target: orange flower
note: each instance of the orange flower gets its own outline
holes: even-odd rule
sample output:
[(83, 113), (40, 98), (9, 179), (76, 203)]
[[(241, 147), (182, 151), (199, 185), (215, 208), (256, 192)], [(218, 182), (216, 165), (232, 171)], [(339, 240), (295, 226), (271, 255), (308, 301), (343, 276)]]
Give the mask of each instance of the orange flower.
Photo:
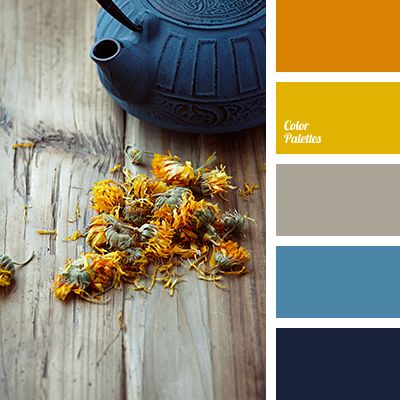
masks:
[(143, 275), (148, 276), (146, 268), (150, 261), (145, 257), (141, 248), (132, 247), (123, 251), (123, 255), (122, 262), (122, 270), (126, 273), (122, 277), (123, 280), (132, 283), (134, 283), (138, 276), (139, 275)]
[(221, 165), (220, 167), (216, 167), (212, 170), (202, 173), (199, 182), (201, 191), (203, 195), (209, 196), (218, 195), (222, 198), (222, 194), (228, 191), (228, 189), (234, 189), (234, 186), (230, 185), (230, 181), (232, 177), (227, 175), (225, 171), (225, 166)]
[(147, 193), (148, 195), (152, 195), (162, 193), (168, 190), (168, 185), (164, 182), (160, 180), (154, 179), (149, 179), (146, 183), (147, 189)]
[(148, 217), (151, 213), (153, 207), (153, 203), (146, 198), (142, 198), (138, 199), (127, 201), (125, 206), (123, 210), (123, 216), (126, 221), (131, 223), (135, 226), (139, 226), (145, 223)]
[(193, 216), (194, 223), (196, 228), (202, 227), (206, 225), (214, 223), (219, 211), (218, 205), (206, 201), (203, 199), (195, 203), (195, 212)]
[(15, 271), (15, 267), (14, 263), (8, 255), (4, 254), (0, 256), (0, 285), (1, 287), (5, 287), (11, 285), (13, 275), (14, 275)]
[(70, 293), (74, 293), (78, 295), (83, 297), (87, 295), (86, 290), (90, 284), (90, 276), (88, 271), (88, 267), (82, 258), (75, 260), (68, 259), (66, 263), (61, 274), (57, 274), (54, 281), (52, 287), (55, 297), (65, 301)]
[(168, 187), (165, 182), (160, 181), (150, 178), (143, 174), (139, 174), (133, 175), (126, 167), (124, 170), (125, 180), (124, 187), (126, 191), (128, 200), (145, 198), (151, 195), (156, 193), (160, 193), (166, 191)]
[(96, 301), (97, 297), (103, 294), (110, 288), (119, 286), (121, 277), (124, 273), (121, 268), (120, 262), (122, 257), (122, 252), (112, 252), (103, 255), (89, 252), (83, 253), (80, 258), (74, 261), (68, 260), (61, 273), (56, 276), (52, 287), (55, 297), (64, 300), (68, 297), (70, 293), (74, 293), (87, 300)]
[(115, 251), (105, 254), (85, 253), (84, 257), (86, 258), (90, 268), (92, 279), (92, 287), (95, 294), (100, 295), (112, 287), (118, 287), (121, 281), (121, 277), (125, 274), (122, 269), (121, 262), (124, 255), (121, 251)]
[(180, 206), (183, 202), (185, 198), (192, 196), (191, 190), (187, 188), (178, 186), (174, 186), (164, 192), (153, 195), (156, 199), (154, 206), (156, 210), (164, 206), (167, 206), (172, 209)]
[(180, 163), (180, 158), (176, 156), (168, 155), (155, 154), (152, 161), (152, 172), (154, 176), (160, 179), (165, 182), (175, 185), (180, 186), (190, 186), (195, 180), (197, 176), (190, 161), (185, 161), (185, 163)]
[(160, 223), (150, 225), (155, 228), (155, 234), (148, 240), (146, 249), (145, 250), (145, 255), (147, 255), (159, 258), (170, 258), (173, 254), (173, 250), (172, 239), (175, 233), (174, 229), (164, 221)]
[(157, 234), (148, 240), (146, 249), (145, 250), (145, 255), (156, 258), (164, 258), (171, 259), (174, 255), (184, 258), (188, 258), (194, 256), (196, 250), (189, 248), (191, 249), (186, 249), (174, 242), (175, 229), (168, 224), (164, 221), (160, 221), (162, 222), (154, 223), (154, 225), (157, 229)]
[(223, 271), (229, 271), (234, 269), (236, 270), (241, 267), (243, 273), (247, 271), (244, 265), (244, 263), (248, 261), (250, 257), (248, 251), (242, 247), (239, 247), (238, 243), (232, 241), (228, 241), (222, 243), (215, 248), (215, 252), (213, 252), (210, 262), (210, 266), (217, 268)]
[(5, 287), (10, 285), (12, 281), (13, 272), (7, 269), (1, 268), (0, 269), (0, 285), (1, 287)]
[(220, 223), (222, 228), (226, 233), (230, 233), (234, 232), (241, 233), (247, 220), (255, 222), (254, 220), (246, 216), (241, 214), (236, 210), (231, 210), (223, 213), (220, 218)]
[[(156, 202), (156, 207), (163, 202), (163, 205), (153, 213), (153, 219), (160, 221), (163, 221), (174, 229), (178, 237), (185, 240), (196, 240), (197, 236), (191, 225), (196, 209), (197, 202), (195, 200), (189, 189), (178, 187), (168, 190), (173, 195), (169, 196), (159, 197)], [(182, 194), (180, 193), (176, 196), (172, 193), (173, 189), (182, 189), (186, 190)]]
[(122, 188), (115, 182), (112, 179), (100, 181), (95, 183), (91, 190), (93, 197), (92, 201), (93, 203), (93, 208), (99, 213), (105, 212), (106, 213), (111, 213), (114, 209), (116, 207), (123, 204), (123, 198), (124, 192)]
[(107, 245), (107, 241), (106, 231), (109, 225), (104, 219), (103, 215), (99, 215), (92, 218), (90, 224), (85, 228), (84, 234), (86, 238), (86, 242), (94, 249), (99, 250), (104, 249)]
[(26, 261), (20, 263), (16, 262), (11, 259), (8, 255), (4, 254), (0, 254), (0, 287), (5, 287), (11, 285), (12, 279), (16, 269), (15, 267), (16, 265), (21, 267), (29, 263), (34, 257), (34, 252)]

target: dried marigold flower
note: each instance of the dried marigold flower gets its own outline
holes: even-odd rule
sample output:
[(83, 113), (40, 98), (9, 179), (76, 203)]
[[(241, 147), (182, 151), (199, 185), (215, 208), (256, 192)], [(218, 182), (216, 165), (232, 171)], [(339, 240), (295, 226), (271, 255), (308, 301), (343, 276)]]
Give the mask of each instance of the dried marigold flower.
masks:
[(87, 288), (90, 284), (90, 276), (86, 268), (85, 261), (82, 259), (76, 259), (78, 260), (71, 261), (69, 265), (61, 274), (65, 279), (69, 283), (73, 285), (79, 285), (83, 289)]
[(132, 233), (124, 232), (119, 232), (115, 231), (115, 226), (111, 226), (107, 229), (106, 233), (108, 245), (110, 249), (123, 250), (127, 249), (133, 245), (135, 241), (133, 235), (132, 237)]
[(194, 198), (189, 189), (185, 191), (181, 198), (177, 197), (178, 201), (169, 199), (167, 203), (155, 211), (153, 213), (152, 220), (159, 221), (163, 221), (172, 227), (175, 231), (177, 237), (190, 242), (197, 240), (197, 235), (194, 231), (193, 225), (195, 224), (194, 217), (196, 210), (197, 203)]
[(196, 210), (194, 215), (194, 219), (196, 223), (196, 227), (198, 228), (209, 224), (213, 224), (218, 214), (219, 210), (218, 205), (207, 202), (205, 200), (201, 200), (196, 203)]
[(124, 251), (125, 255), (124, 262), (128, 264), (133, 264), (139, 260), (141, 260), (143, 257), (143, 250), (140, 248), (134, 247), (130, 247), (132, 248), (129, 248)]
[(187, 258), (195, 256), (196, 251), (191, 248), (187, 249), (174, 242), (175, 229), (168, 224), (164, 220), (154, 225), (157, 230), (157, 234), (148, 240), (147, 246), (145, 250), (145, 255), (157, 258), (161, 258), (170, 259), (174, 256), (178, 256), (182, 258)]
[(15, 272), (15, 266), (17, 265), (21, 267), (29, 263), (34, 257), (34, 253), (32, 253), (32, 255), (25, 261), (21, 263), (18, 263), (12, 260), (9, 256), (5, 254), (1, 254), (0, 257), (0, 287), (5, 287), (11, 285), (12, 279)]
[(141, 241), (145, 241), (154, 237), (157, 235), (158, 230), (156, 226), (152, 224), (143, 224), (139, 229), (140, 239)]
[(172, 227), (179, 238), (190, 243), (197, 241), (200, 235), (206, 241), (215, 241), (220, 239), (215, 229), (211, 224), (215, 219), (218, 212), (218, 206), (203, 200), (197, 202), (189, 189), (189, 195), (184, 194), (179, 206), (177, 205), (172, 210), (168, 207), (162, 207), (153, 213), (153, 217), (161, 221), (164, 221)]
[(65, 300), (70, 293), (76, 293), (77, 295), (84, 296), (91, 282), (87, 261), (82, 257), (76, 260), (68, 259), (61, 273), (56, 275), (52, 286), (52, 290), (55, 296), (61, 300)]
[(153, 203), (149, 200), (145, 198), (137, 199), (127, 201), (124, 207), (122, 213), (125, 221), (132, 223), (135, 226), (140, 226), (145, 223), (153, 208)]
[(200, 190), (203, 195), (208, 196), (219, 195), (220, 197), (230, 189), (234, 189), (234, 186), (230, 185), (230, 181), (232, 177), (227, 175), (225, 171), (225, 166), (221, 165), (220, 167), (216, 167), (212, 170), (202, 173), (199, 179)]
[(104, 249), (107, 245), (108, 240), (106, 235), (106, 231), (109, 227), (109, 223), (105, 221), (103, 214), (98, 216), (92, 217), (90, 224), (85, 228), (84, 233), (86, 240), (90, 247), (97, 250)]
[(134, 242), (133, 233), (135, 229), (129, 225), (127, 225), (108, 214), (102, 214), (102, 215), (92, 218), (91, 222), (85, 230), (86, 242), (94, 249), (103, 252), (105, 248), (112, 249), (123, 250), (131, 246)]
[(175, 230), (179, 230), (185, 227), (190, 227), (190, 230), (192, 230), (192, 224), (195, 213), (197, 209), (197, 203), (194, 197), (190, 191), (183, 193), (181, 199), (176, 202), (174, 207), (171, 206), (160, 209), (160, 215), (164, 211), (165, 215), (162, 219), (168, 222)]
[(15, 272), (15, 265), (9, 256), (8, 256), (4, 254), (0, 256), (0, 286), (5, 287), (5, 286), (9, 286), (11, 284), (12, 278)]
[(138, 165), (142, 164), (143, 160), (144, 151), (136, 147), (131, 145), (127, 145), (125, 148), (125, 154), (131, 162), (133, 164)]
[(160, 180), (155, 179), (151, 179), (147, 176), (143, 174), (138, 174), (134, 175), (126, 168), (124, 168), (123, 173), (124, 171), (125, 181), (123, 184), (126, 192), (126, 199), (129, 200), (136, 199), (145, 198), (153, 194), (161, 193), (166, 191), (168, 187), (166, 183)]
[(120, 283), (121, 277), (124, 273), (121, 268), (120, 261), (122, 257), (121, 252), (112, 252), (104, 255), (89, 252), (85, 252), (78, 260), (68, 260), (61, 273), (56, 276), (52, 287), (55, 297), (65, 301), (70, 293), (74, 293), (87, 300), (95, 302), (97, 297), (103, 294), (109, 289), (113, 287), (117, 287)]
[[(123, 169), (124, 181), (120, 184), (112, 180), (96, 182), (92, 190), (93, 206), (100, 215), (93, 218), (84, 233), (88, 244), (93, 248), (92, 252), (83, 253), (79, 260), (67, 262), (63, 272), (56, 277), (53, 286), (55, 296), (65, 300), (70, 293), (74, 293), (89, 301), (99, 302), (99, 296), (122, 282), (127, 282), (133, 285), (135, 290), (150, 291), (156, 282), (160, 282), (173, 295), (176, 285), (182, 280), (177, 272), (184, 259), (194, 259), (190, 266), (196, 270), (199, 279), (213, 282), (222, 289), (220, 282), (224, 275), (239, 275), (247, 271), (244, 264), (249, 257), (247, 251), (236, 243), (225, 240), (229, 233), (242, 230), (246, 217), (235, 211), (224, 213), (221, 217), (218, 205), (195, 197), (192, 190), (196, 190), (196, 195), (221, 195), (233, 187), (230, 183), (231, 177), (226, 174), (224, 166), (209, 169), (216, 159), (215, 154), (211, 155), (201, 167), (194, 169), (190, 161), (182, 162), (177, 156), (155, 154), (152, 163), (155, 179), (143, 174), (133, 175), (127, 168)], [(131, 146), (126, 149), (131, 158), (142, 156), (144, 152)], [(151, 277), (150, 286), (143, 281)]]
[(148, 196), (150, 196), (162, 193), (168, 190), (169, 187), (168, 184), (160, 180), (154, 179), (149, 179), (146, 183), (146, 192)]
[(185, 161), (185, 163), (181, 163), (178, 156), (155, 154), (152, 161), (152, 172), (154, 176), (164, 181), (174, 185), (183, 186), (189, 186), (196, 180), (197, 176), (192, 165), (191, 161)]
[(234, 211), (227, 211), (222, 214), (220, 220), (223, 226), (223, 227), (226, 232), (236, 232), (241, 233), (244, 227), (247, 218), (236, 210), (232, 210)]
[(244, 268), (244, 263), (248, 261), (250, 257), (248, 251), (242, 247), (239, 247), (238, 243), (232, 241), (228, 241), (222, 243), (216, 247), (213, 257), (210, 261), (210, 265), (223, 271), (228, 271), (240, 267)]
[(85, 256), (88, 260), (89, 267), (92, 274), (92, 291), (94, 295), (99, 295), (112, 288), (118, 287), (121, 281), (121, 277), (126, 274), (122, 269), (121, 261), (123, 258), (123, 253), (119, 251), (114, 251), (106, 254), (85, 253)]
[(105, 180), (96, 182), (93, 186), (91, 190), (93, 197), (92, 201), (93, 203), (93, 207), (99, 214), (104, 212), (108, 214), (112, 212), (114, 208), (123, 204), (123, 200), (124, 192), (122, 188), (113, 180), (109, 179), (110, 180)]
[(156, 197), (155, 206), (154, 204), (155, 209), (159, 209), (164, 206), (168, 206), (173, 209), (180, 206), (183, 202), (185, 198), (191, 195), (190, 189), (183, 187), (177, 186), (171, 188), (165, 192), (157, 194), (152, 197)]

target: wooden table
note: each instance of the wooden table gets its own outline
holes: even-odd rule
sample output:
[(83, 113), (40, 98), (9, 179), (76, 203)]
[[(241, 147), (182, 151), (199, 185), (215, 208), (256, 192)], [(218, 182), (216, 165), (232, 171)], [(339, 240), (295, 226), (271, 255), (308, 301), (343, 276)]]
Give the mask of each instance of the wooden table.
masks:
[[(0, 291), (0, 396), (2, 400), (35, 399), (231, 399), (261, 399), (265, 397), (265, 230), (264, 221), (265, 127), (230, 135), (202, 136), (165, 131), (128, 116), (111, 101), (98, 81), (94, 65), (87, 56), (92, 42), (97, 7), (94, 1), (62, 0), (0, 0), (0, 155), (1, 159), (0, 234), (1, 250), (17, 260), (25, 259), (34, 249), (36, 256), (34, 261), (16, 273), (16, 282), (8, 289)], [(246, 202), (233, 191), (229, 199), (230, 205), (255, 219), (258, 224), (249, 226), (242, 242), (251, 252), (250, 273), (244, 277), (225, 280), (229, 290), (225, 291), (198, 279), (189, 271), (173, 298), (162, 287), (156, 287), (151, 294), (131, 291), (128, 286), (110, 293), (111, 301), (106, 305), (95, 305), (76, 299), (65, 303), (53, 298), (50, 289), (52, 278), (68, 257), (77, 257), (84, 248), (83, 241), (65, 242), (64, 238), (87, 223), (92, 213), (88, 191), (93, 182), (106, 178), (110, 167), (123, 160), (123, 150), (126, 143), (135, 143), (151, 151), (165, 152), (169, 150), (185, 159), (201, 162), (215, 150), (239, 186), (245, 181), (258, 184), (261, 188)], [(66, 221), (73, 216), (78, 198), (84, 215), (73, 224)], [(36, 147), (12, 150), (12, 143), (34, 140)], [(57, 229), (58, 236), (39, 236), (36, 229)], [(125, 332), (118, 329), (118, 314), (122, 311), (127, 327)], [(23, 213), (23, 204), (28, 205), (26, 222)]]

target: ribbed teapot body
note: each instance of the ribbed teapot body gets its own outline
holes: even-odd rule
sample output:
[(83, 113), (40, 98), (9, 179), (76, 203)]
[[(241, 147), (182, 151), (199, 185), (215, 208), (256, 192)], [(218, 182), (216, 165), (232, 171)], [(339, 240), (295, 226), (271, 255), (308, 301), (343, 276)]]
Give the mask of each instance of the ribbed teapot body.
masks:
[[(113, 91), (111, 85), (105, 86), (116, 102), (130, 114), (163, 128), (179, 131), (198, 133), (214, 133), (231, 132), (249, 128), (265, 122), (265, 2), (252, 0), (212, 0), (189, 0), (185, 1), (167, 0), (116, 0), (115, 2), (133, 22), (140, 24), (151, 15), (155, 22), (146, 28), (150, 32), (133, 32), (123, 26), (104, 11), (100, 9), (96, 31), (96, 40), (114, 38), (132, 50), (130, 59), (124, 61), (128, 67), (145, 55), (150, 77), (150, 87), (146, 96), (142, 96), (141, 101), (136, 102)], [(121, 86), (127, 78), (123, 73), (111, 74), (113, 80)], [(130, 82), (126, 84), (134, 90), (135, 84)], [(103, 81), (102, 73), (99, 69), (100, 77)], [(141, 39), (144, 34), (147, 40)]]

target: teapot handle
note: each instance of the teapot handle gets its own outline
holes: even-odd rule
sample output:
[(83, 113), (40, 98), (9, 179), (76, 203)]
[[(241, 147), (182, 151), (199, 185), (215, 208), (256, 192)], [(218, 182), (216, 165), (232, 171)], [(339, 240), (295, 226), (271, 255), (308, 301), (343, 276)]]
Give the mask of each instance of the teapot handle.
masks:
[(134, 24), (117, 6), (112, 0), (97, 0), (97, 1), (106, 12), (107, 12), (113, 17), (126, 27), (131, 30), (135, 32), (142, 32), (143, 29), (142, 26)]

